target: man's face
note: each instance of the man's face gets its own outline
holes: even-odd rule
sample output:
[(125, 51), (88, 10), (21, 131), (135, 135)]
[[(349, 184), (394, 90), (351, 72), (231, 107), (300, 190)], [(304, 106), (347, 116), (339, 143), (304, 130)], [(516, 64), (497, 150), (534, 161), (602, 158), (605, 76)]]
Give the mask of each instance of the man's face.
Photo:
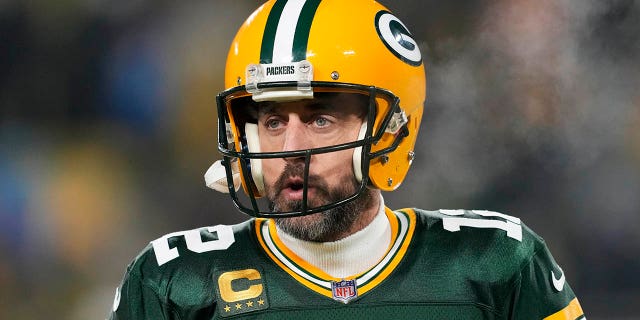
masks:
[[(258, 115), (258, 132), (262, 152), (272, 152), (305, 150), (341, 144), (357, 140), (359, 131), (364, 120), (368, 101), (366, 97), (352, 94), (320, 95), (316, 99), (279, 103), (261, 104)], [(313, 155), (310, 161), (307, 197), (309, 209), (347, 198), (356, 192), (359, 184), (355, 179), (353, 169), (353, 148), (339, 151)], [(292, 157), (290, 158), (263, 159), (263, 170), (267, 197), (272, 203), (275, 211), (284, 211), (299, 210), (302, 206), (305, 157)], [(330, 221), (326, 220), (353, 220), (337, 210), (300, 217), (281, 219), (287, 224), (296, 228), (315, 226), (316, 232), (325, 232), (317, 229), (336, 228), (335, 223), (350, 224), (349, 221)], [(319, 240), (323, 237), (307, 236), (308, 240)], [(349, 211), (353, 211), (357, 208), (350, 207)]]

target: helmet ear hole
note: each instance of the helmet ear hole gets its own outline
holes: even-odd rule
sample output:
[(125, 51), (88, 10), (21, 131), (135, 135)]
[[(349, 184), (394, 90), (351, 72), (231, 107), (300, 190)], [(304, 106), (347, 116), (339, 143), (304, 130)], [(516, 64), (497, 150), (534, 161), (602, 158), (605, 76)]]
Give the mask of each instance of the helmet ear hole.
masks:
[[(361, 168), (362, 162), (362, 146), (354, 148), (353, 157), (353, 164), (354, 174), (357, 182), (362, 182), (362, 172)], [(367, 128), (367, 123), (365, 120), (361, 126), (358, 136), (358, 140), (364, 139), (366, 134)]]
[[(258, 125), (256, 124), (247, 122), (245, 125), (245, 133), (247, 144), (248, 151), (252, 153), (260, 153), (260, 143), (258, 133)], [(258, 193), (260, 196), (264, 195), (264, 177), (262, 171), (262, 164), (261, 159), (250, 159), (250, 170), (253, 181)]]

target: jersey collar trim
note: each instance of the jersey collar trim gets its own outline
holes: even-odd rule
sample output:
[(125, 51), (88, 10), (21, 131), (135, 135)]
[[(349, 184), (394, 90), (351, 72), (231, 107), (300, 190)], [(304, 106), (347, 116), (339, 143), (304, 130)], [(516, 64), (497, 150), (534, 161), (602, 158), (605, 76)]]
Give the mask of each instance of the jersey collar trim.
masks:
[[(276, 264), (301, 284), (322, 295), (332, 298), (332, 283), (343, 279), (333, 277), (316, 267), (303, 260), (285, 246), (279, 238), (274, 224), (268, 219), (255, 219), (255, 229), (258, 241), (263, 249)], [(414, 210), (393, 211), (388, 208), (384, 209), (391, 226), (392, 240), (388, 251), (378, 263), (370, 269), (362, 273), (345, 278), (345, 280), (355, 280), (359, 297), (374, 288), (390, 275), (400, 262), (406, 253), (414, 233), (416, 217)]]

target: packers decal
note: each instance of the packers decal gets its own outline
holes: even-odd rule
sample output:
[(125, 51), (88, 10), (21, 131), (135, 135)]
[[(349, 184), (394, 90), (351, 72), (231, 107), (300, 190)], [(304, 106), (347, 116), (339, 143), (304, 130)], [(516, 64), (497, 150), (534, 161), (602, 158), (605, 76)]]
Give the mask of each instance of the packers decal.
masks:
[(214, 276), (217, 284), (216, 294), (218, 299), (218, 314), (224, 317), (236, 315), (254, 311), (267, 309), (269, 305), (266, 294), (266, 286), (260, 272), (255, 269), (244, 269), (224, 272)]
[(396, 17), (388, 11), (381, 11), (376, 14), (375, 21), (376, 30), (380, 38), (387, 48), (397, 57), (403, 61), (413, 66), (420, 66), (422, 63), (422, 59), (420, 51), (416, 42), (411, 34), (403, 23)]

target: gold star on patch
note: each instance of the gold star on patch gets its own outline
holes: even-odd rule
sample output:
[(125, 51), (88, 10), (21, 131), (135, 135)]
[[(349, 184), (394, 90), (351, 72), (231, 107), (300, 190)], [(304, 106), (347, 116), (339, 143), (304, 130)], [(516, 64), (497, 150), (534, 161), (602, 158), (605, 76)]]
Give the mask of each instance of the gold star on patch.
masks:
[(237, 310), (238, 310), (242, 309), (242, 305), (238, 303), (235, 305), (235, 306)]
[(259, 305), (264, 305), (264, 301), (265, 300), (261, 299), (257, 301)]
[(226, 313), (227, 312), (230, 312), (231, 310), (231, 309), (227, 304), (224, 309)]
[(252, 307), (253, 305), (253, 301), (249, 301), (246, 303), (247, 307)]

